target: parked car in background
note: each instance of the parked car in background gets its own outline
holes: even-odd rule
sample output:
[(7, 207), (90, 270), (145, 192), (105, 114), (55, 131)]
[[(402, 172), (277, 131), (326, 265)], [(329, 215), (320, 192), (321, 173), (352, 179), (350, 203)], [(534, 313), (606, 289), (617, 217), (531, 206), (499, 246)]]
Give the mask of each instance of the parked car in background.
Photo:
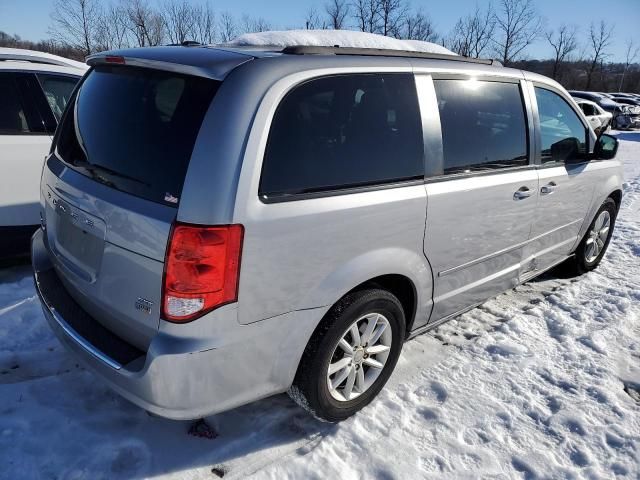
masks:
[(615, 95), (611, 97), (613, 101), (620, 104), (632, 106), (636, 107), (640, 107), (640, 99), (636, 98), (632, 96), (619, 96)]
[(0, 48), (0, 172), (0, 259), (4, 260), (29, 253), (29, 239), (40, 223), (39, 210), (39, 181), (45, 156), (48, 152), (58, 122), (77, 83), (88, 67), (82, 63), (45, 53), (19, 49)]
[(639, 95), (634, 93), (618, 92), (610, 92), (609, 95), (613, 96), (632, 97), (636, 97)]
[[(543, 76), (495, 65), (494, 61), (405, 51), (289, 45), (285, 48), (156, 47), (101, 53), (88, 58), (91, 68), (67, 107), (43, 171), (40, 199), (44, 222), (31, 241), (34, 275), (46, 318), (58, 337), (119, 393), (154, 414), (179, 419), (199, 418), (288, 390), (293, 400), (321, 419), (335, 423), (352, 415), (374, 399), (393, 371), (405, 341), (564, 261), (577, 274), (597, 268), (610, 240), (621, 199), (622, 166), (614, 158), (618, 140), (605, 134), (598, 139), (581, 111), (559, 84)], [(306, 33), (285, 32), (286, 39), (310, 39)]]
[(613, 116), (610, 112), (607, 112), (596, 103), (582, 98), (574, 98), (574, 99), (585, 115), (587, 119), (597, 135), (599, 135), (607, 130), (610, 126)]
[(596, 103), (606, 111), (612, 114), (613, 118), (610, 126), (615, 129), (624, 129), (637, 128), (640, 124), (640, 115), (637, 115), (634, 110), (630, 109), (629, 105), (619, 103), (614, 100), (596, 92), (568, 91), (574, 99), (580, 98), (590, 100)]
[(569, 92), (572, 97), (577, 98), (582, 98), (593, 101), (599, 105), (605, 110), (613, 114), (615, 111), (618, 104), (611, 99), (601, 94), (595, 92), (591, 92), (577, 91), (570, 90)]

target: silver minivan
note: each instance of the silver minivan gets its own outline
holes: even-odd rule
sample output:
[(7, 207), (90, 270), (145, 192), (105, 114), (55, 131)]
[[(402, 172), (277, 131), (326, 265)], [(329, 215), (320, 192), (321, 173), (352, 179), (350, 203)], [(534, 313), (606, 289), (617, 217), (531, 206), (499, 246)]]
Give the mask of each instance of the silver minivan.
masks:
[(379, 393), (394, 369), (405, 340), (430, 329), (562, 262), (577, 275), (597, 267), (607, 247), (621, 200), (622, 165), (614, 159), (618, 140), (605, 134), (598, 138), (566, 90), (550, 79), (483, 60), (411, 52), (325, 47), (299, 47), (252, 49), (178, 46), (136, 49), (97, 54), (87, 59), (91, 68), (69, 101), (44, 168), (41, 183), (41, 226), (32, 239), (32, 259), (36, 284), (48, 322), (62, 341), (123, 396), (154, 414), (179, 420), (203, 417), (286, 391), (302, 406), (324, 421), (341, 421), (365, 406)]

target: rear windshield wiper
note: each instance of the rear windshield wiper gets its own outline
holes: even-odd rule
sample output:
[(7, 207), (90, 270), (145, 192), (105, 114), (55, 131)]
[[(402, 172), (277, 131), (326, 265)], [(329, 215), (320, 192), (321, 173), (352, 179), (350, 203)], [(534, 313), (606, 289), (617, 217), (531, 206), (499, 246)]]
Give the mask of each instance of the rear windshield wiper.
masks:
[(91, 173), (93, 178), (97, 180), (102, 180), (97, 174), (98, 172), (102, 172), (114, 177), (122, 178), (128, 180), (147, 186), (151, 186), (149, 184), (143, 181), (136, 178), (116, 171), (107, 167), (102, 166), (85, 161), (76, 161), (73, 165), (83, 168)]

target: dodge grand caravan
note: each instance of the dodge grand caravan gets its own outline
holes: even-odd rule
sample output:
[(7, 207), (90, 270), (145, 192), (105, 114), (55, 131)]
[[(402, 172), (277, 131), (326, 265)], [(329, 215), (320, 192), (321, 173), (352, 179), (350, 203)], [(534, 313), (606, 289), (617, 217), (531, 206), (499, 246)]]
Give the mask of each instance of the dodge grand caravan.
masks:
[(176, 46), (128, 50), (93, 55), (88, 61), (91, 68), (67, 106), (43, 172), (41, 184), (42, 227), (32, 238), (32, 259), (36, 284), (48, 322), (61, 340), (119, 393), (153, 414), (178, 419), (199, 418), (285, 391), (321, 420), (340, 421), (360, 410), (378, 394), (393, 371), (405, 341), (564, 261), (577, 275), (597, 267), (610, 241), (621, 197), (621, 164), (614, 159), (618, 141), (607, 135), (597, 138), (576, 104), (560, 85), (542, 76), (457, 56), (346, 48), (288, 47), (281, 50)]

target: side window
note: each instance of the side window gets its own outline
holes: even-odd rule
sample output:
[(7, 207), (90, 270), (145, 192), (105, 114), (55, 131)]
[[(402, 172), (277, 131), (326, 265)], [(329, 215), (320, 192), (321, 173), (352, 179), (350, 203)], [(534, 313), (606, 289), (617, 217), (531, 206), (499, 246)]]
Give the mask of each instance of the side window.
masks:
[(593, 106), (589, 104), (581, 103), (579, 105), (581, 109), (586, 116), (591, 116), (596, 115), (596, 113)]
[(47, 101), (56, 120), (59, 122), (65, 107), (69, 100), (78, 80), (70, 77), (46, 74), (38, 74), (37, 76)]
[(541, 163), (556, 162), (563, 162), (570, 159), (578, 158), (587, 152), (587, 130), (577, 114), (561, 96), (547, 89), (535, 87), (535, 91), (540, 121), (541, 141)]
[(274, 196), (333, 190), (357, 186), (373, 185), (424, 177), (424, 170), (422, 130), (414, 79), (410, 74), (355, 74), (319, 78), (303, 83), (286, 95), (275, 112), (265, 153), (259, 192), (261, 196)]
[(0, 135), (12, 135), (27, 134), (32, 132), (27, 115), (27, 111), (15, 80), (15, 76), (11, 74), (0, 74)]
[(434, 80), (441, 122), (444, 160), (444, 174), (452, 174), (528, 165), (527, 128), (524, 106), (519, 84), (470, 80)]

